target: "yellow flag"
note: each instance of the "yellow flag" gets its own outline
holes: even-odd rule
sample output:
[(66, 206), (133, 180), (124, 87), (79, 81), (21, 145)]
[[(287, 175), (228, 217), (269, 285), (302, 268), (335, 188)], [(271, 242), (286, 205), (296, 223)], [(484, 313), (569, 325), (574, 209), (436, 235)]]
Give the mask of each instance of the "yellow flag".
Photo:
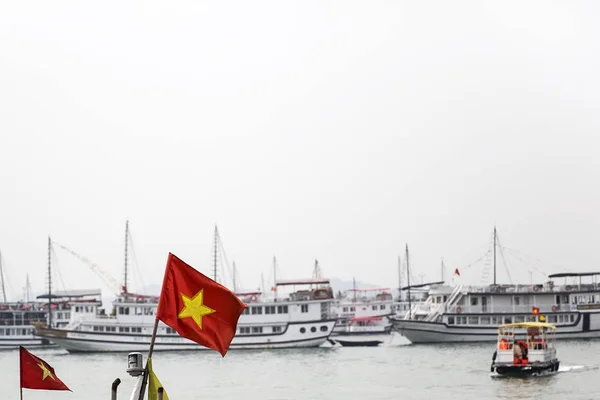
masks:
[[(158, 388), (163, 387), (157, 376), (154, 374), (152, 366), (152, 361), (150, 357), (148, 360), (148, 369), (149, 373), (148, 380), (148, 400), (158, 400)], [(163, 392), (163, 400), (170, 400), (165, 389)]]

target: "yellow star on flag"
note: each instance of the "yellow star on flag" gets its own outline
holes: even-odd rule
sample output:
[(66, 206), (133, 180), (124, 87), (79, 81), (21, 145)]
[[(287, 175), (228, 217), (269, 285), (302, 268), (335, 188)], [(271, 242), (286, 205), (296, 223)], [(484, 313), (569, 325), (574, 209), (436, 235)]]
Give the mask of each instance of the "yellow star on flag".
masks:
[(44, 364), (40, 362), (40, 363), (36, 364), (42, 369), (43, 373), (42, 381), (49, 377), (54, 380), (56, 380), (55, 379), (52, 373)]
[(178, 316), (179, 319), (191, 317), (201, 330), (202, 328), (202, 317), (216, 312), (215, 310), (210, 308), (203, 304), (203, 288), (192, 298), (188, 297), (182, 293), (180, 293), (184, 303), (184, 307), (181, 311)]

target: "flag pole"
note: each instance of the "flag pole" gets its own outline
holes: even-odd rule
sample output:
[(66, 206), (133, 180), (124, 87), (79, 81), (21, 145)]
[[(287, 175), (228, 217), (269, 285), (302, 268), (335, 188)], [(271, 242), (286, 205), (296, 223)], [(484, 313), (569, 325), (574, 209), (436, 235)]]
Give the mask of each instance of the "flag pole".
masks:
[(140, 389), (138, 400), (143, 400), (147, 385), (149, 372), (148, 365), (148, 361), (152, 355), (158, 328), (159, 320), (160, 319), (156, 318), (152, 334), (150, 346), (146, 362), (145, 370), (142, 382)]
[(19, 346), (19, 367), (20, 387), (20, 400), (23, 400), (23, 380), (22, 361), (22, 346)]

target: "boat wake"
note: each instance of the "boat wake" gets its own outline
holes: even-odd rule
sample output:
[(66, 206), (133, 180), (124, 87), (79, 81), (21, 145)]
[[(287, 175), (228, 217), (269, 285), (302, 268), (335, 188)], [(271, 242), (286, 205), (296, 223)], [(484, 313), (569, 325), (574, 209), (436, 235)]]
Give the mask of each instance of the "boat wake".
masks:
[[(525, 377), (516, 377), (517, 379), (522, 379), (540, 377), (545, 377), (555, 375), (559, 373), (572, 372), (584, 370), (586, 369), (586, 365), (574, 365), (570, 366), (560, 366), (558, 371), (546, 371), (538, 373), (534, 373), (529, 376)], [(513, 377), (500, 375), (496, 373), (492, 373), (490, 376), (495, 379), (510, 379), (515, 377)]]

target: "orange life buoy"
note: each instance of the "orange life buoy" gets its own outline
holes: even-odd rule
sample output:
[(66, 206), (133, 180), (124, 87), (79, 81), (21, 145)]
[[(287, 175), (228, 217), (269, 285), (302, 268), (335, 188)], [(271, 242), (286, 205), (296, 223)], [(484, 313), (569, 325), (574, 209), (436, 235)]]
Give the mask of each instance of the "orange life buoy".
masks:
[(251, 302), (255, 302), (257, 301), (257, 297), (256, 295), (252, 295), (250, 299)]
[(462, 308), (459, 306), (456, 307), (456, 312), (459, 313), (461, 313), (462, 312)]
[(552, 311), (555, 312), (556, 312), (558, 308), (556, 307), (558, 306), (554, 305), (552, 307)]

